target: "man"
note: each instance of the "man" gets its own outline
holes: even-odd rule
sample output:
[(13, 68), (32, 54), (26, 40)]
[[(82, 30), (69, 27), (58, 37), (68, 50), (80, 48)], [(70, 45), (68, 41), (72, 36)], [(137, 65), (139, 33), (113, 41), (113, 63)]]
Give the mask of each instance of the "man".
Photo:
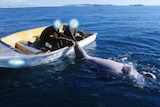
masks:
[(50, 26), (46, 28), (46, 30), (45, 28), (41, 34), (39, 40), (40, 38), (41, 43), (52, 51), (53, 51), (66, 46), (72, 46), (73, 45), (71, 39), (66, 38), (63, 34), (59, 33), (53, 26)]

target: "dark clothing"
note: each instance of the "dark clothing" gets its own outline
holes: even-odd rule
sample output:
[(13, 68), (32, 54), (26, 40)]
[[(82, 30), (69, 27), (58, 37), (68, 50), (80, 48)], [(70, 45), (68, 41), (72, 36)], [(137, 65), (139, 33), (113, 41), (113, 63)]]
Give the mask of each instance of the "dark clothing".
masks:
[(48, 42), (49, 43), (55, 41), (53, 40), (54, 38), (49, 35), (53, 35), (55, 31), (56, 32), (57, 32), (55, 28), (53, 26), (49, 26), (51, 27), (48, 27), (45, 29), (44, 30), (41, 34), (40, 37), (41, 42), (43, 43)]
[(64, 29), (64, 35), (65, 35), (69, 38), (73, 40), (76, 39), (72, 37), (75, 35), (75, 30), (74, 29), (70, 29), (69, 26), (65, 26), (67, 27)]
[[(43, 45), (46, 46), (46, 43), (49, 43), (51, 45), (50, 49), (51, 51), (67, 46), (72, 46), (73, 44), (71, 40), (66, 38), (65, 39), (65, 34), (64, 37), (62, 33), (61, 35), (53, 26), (49, 26), (51, 27), (48, 27), (45, 29), (44, 30), (41, 34), (40, 36), (40, 40)], [(57, 35), (57, 37), (53, 37), (53, 35)]]

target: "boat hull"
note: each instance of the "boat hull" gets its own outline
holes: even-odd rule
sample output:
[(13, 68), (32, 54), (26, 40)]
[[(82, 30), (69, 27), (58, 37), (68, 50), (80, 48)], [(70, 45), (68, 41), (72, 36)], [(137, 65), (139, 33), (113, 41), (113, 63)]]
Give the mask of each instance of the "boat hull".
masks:
[[(0, 42), (0, 67), (7, 68), (15, 68), (28, 67), (35, 66), (51, 62), (58, 59), (58, 58), (66, 56), (70, 53), (74, 52), (73, 46), (69, 47), (68, 46), (61, 49), (55, 51), (49, 52), (38, 54), (28, 54), (22, 53), (18, 51), (17, 52), (14, 48), (7, 46), (9, 45), (2, 43), (4, 42)], [(95, 33), (90, 36), (78, 42), (80, 46), (84, 47), (85, 46), (92, 42), (96, 39), (97, 33)]]

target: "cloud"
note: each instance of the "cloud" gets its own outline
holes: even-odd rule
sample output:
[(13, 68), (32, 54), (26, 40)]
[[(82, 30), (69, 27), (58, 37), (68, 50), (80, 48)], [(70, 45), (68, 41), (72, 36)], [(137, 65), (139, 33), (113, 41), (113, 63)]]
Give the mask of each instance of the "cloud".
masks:
[(33, 5), (33, 2), (32, 2), (28, 0), (0, 0), (1, 4), (4, 5)]
[(24, 0), (2, 0), (2, 2), (7, 3), (20, 3), (26, 1)]

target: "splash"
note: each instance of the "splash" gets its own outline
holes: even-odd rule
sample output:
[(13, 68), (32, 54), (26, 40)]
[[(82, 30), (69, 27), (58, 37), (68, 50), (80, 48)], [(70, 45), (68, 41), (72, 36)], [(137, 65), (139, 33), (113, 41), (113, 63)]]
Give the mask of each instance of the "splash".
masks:
[(127, 72), (127, 76), (128, 78), (134, 86), (142, 88), (145, 86), (145, 77), (144, 79), (143, 75), (140, 74), (135, 68), (133, 63), (131, 62), (127, 62), (129, 63), (124, 63), (124, 68), (126, 72), (127, 70), (126, 74)]
[(133, 63), (131, 62), (127, 62), (129, 63), (125, 63), (129, 68), (129, 69), (131, 73), (130, 80), (129, 78), (131, 85), (133, 85), (135, 87), (141, 88), (145, 88), (146, 87), (151, 88), (156, 87), (153, 85), (157, 84), (158, 80), (157, 82), (157, 79), (150, 79), (143, 76), (142, 73), (144, 71), (137, 71), (135, 68)]

